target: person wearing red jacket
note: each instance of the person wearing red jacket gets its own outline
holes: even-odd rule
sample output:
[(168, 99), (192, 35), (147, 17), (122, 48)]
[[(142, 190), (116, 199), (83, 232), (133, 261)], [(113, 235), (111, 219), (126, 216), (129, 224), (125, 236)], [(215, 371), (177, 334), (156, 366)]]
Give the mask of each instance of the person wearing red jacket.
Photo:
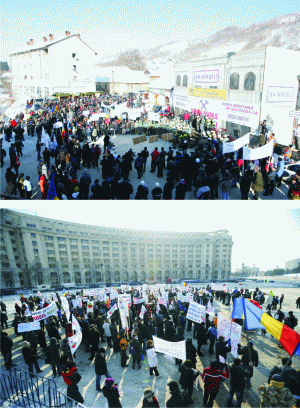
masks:
[(78, 388), (78, 385), (72, 381), (71, 377), (77, 370), (74, 361), (70, 358), (66, 356), (62, 356), (61, 361), (62, 369), (61, 374), (64, 381), (67, 385), (67, 396), (77, 402), (83, 404), (84, 400)]
[(229, 378), (229, 371), (228, 367), (225, 362), (224, 371), (218, 369), (218, 364), (216, 360), (212, 360), (209, 367), (204, 368), (202, 375), (202, 379), (204, 383), (204, 387), (203, 404), (204, 407), (212, 407), (215, 399), (219, 391), (220, 386), (222, 379)]
[(151, 171), (149, 172), (155, 172), (156, 166), (156, 161), (160, 154), (157, 147), (155, 147), (155, 149), (151, 154), (152, 159), (151, 162)]

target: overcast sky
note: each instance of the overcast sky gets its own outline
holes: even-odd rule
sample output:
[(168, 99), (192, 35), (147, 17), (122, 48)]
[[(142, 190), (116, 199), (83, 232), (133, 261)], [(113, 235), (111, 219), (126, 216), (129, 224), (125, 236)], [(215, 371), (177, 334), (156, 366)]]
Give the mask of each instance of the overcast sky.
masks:
[(62, 35), (68, 30), (75, 34), (80, 33), (82, 37), (100, 56), (130, 48), (137, 47), (144, 49), (154, 45), (162, 44), (177, 40), (196, 38), (202, 38), (229, 26), (247, 26), (258, 22), (270, 20), (275, 17), (299, 11), (299, 0), (276, 0), (265, 2), (258, 0), (218, 0), (214, 1), (206, 0), (199, 1), (179, 0), (172, 2), (164, 0), (140, 1), (118, 0), (91, 0), (87, 2), (76, 0), (50, 0), (27, 2), (20, 0), (3, 0), (1, 8), (1, 22), (2, 60), (7, 58), (8, 54), (15, 48), (26, 45), (29, 40), (40, 41), (51, 33), (54, 37)]
[[(133, 201), (85, 202), (33, 202), (14, 202), (4, 205), (11, 209), (19, 209), (22, 203), (22, 210), (35, 215), (61, 220), (110, 227), (143, 230), (201, 232), (209, 232), (227, 228), (233, 239), (232, 270), (241, 266), (243, 260), (247, 266), (259, 266), (263, 271), (277, 266), (284, 267), (286, 261), (300, 257), (300, 212), (299, 205), (291, 202), (282, 202), (270, 201), (266, 203), (231, 201), (225, 203), (221, 201), (213, 202), (186, 201), (182, 202), (137, 202)], [(3, 201), (0, 206), (4, 206)]]

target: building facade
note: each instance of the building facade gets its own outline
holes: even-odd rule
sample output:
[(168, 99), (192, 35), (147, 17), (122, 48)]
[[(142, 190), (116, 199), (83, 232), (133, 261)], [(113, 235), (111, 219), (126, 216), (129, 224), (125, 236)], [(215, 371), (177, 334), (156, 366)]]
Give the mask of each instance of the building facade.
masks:
[(164, 282), (166, 278), (181, 279), (228, 279), (231, 272), (232, 239), (226, 230), (207, 233), (154, 232), (119, 229), (87, 225), (54, 220), (8, 210), (1, 208), (1, 275), (2, 287), (9, 287), (34, 286), (38, 284), (62, 285), (64, 283), (87, 284), (102, 282), (107, 283), (113, 282), (118, 283), (134, 281), (144, 282), (151, 281)]
[(42, 41), (36, 43), (31, 39), (26, 46), (16, 50), (11, 55), (12, 79), (12, 90), (13, 94), (16, 98), (25, 97), (29, 99), (34, 98), (44, 98), (59, 93), (66, 93), (70, 94), (79, 93), (95, 92), (95, 58), (96, 52), (93, 50), (81, 39), (79, 34), (72, 34), (67, 30), (64, 37), (55, 38), (50, 33), (49, 38), (44, 37)]
[(274, 132), (278, 143), (285, 145), (292, 143), (293, 131), (298, 120), (295, 110), (299, 109), (300, 87), (300, 53), (296, 51), (268, 46), (234, 52), (230, 52), (225, 55), (199, 58), (186, 62), (182, 61), (175, 64), (175, 84), (173, 100), (173, 105), (177, 114), (192, 110), (215, 120), (217, 128), (225, 128), (231, 136), (238, 138), (249, 132), (258, 135), (259, 125), (262, 120), (266, 120), (269, 131)]
[(147, 75), (142, 71), (131, 70), (127, 67), (123, 67), (114, 66), (116, 67), (97, 68), (96, 83), (96, 89), (98, 92), (101, 91), (107, 92), (112, 94), (115, 93), (122, 95), (131, 92), (136, 93), (140, 91), (148, 91), (148, 86), (150, 81)]
[(300, 266), (300, 260), (299, 258), (297, 259), (290, 260), (285, 263), (285, 269), (287, 269), (291, 270), (296, 268)]

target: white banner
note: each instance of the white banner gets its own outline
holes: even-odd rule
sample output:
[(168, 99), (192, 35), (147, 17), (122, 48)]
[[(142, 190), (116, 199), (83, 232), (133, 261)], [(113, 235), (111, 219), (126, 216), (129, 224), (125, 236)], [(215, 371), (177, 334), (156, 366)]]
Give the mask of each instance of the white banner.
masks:
[(231, 322), (231, 332), (230, 336), (231, 340), (231, 353), (236, 359), (238, 356), (238, 344), (241, 343), (241, 340), (242, 326), (234, 322)]
[(225, 339), (226, 342), (230, 337), (231, 327), (231, 321), (226, 318), (220, 313), (218, 313), (217, 323), (218, 337), (222, 335)]
[(58, 310), (57, 306), (55, 302), (52, 302), (51, 304), (46, 307), (35, 312), (32, 312), (32, 317), (34, 321), (36, 321), (43, 320), (52, 315), (56, 315)]
[(39, 321), (35, 321), (33, 322), (23, 323), (19, 323), (18, 326), (18, 331), (19, 333), (23, 332), (27, 332), (41, 329), (40, 323)]
[(211, 284), (211, 288), (212, 290), (216, 290), (220, 291), (218, 290), (224, 291), (222, 290), (227, 290), (227, 283), (223, 285), (218, 285), (212, 282)]
[(250, 132), (242, 137), (232, 142), (227, 142), (223, 143), (223, 154), (232, 152), (236, 151), (245, 145), (249, 144), (250, 140)]
[(140, 304), (144, 302), (144, 299), (142, 298), (135, 298), (133, 300), (135, 305), (136, 304)]
[(270, 142), (263, 146), (255, 149), (252, 149), (245, 146), (243, 146), (243, 160), (255, 160), (271, 156), (273, 155), (273, 147), (274, 149), (273, 141), (270, 141)]
[(215, 312), (214, 314), (214, 309), (210, 301), (209, 300), (206, 307), (206, 311), (209, 315), (213, 315), (214, 317)]
[(160, 119), (159, 113), (149, 112), (148, 115), (148, 120), (155, 121), (157, 121), (157, 123)]
[(111, 307), (107, 313), (107, 319), (109, 319), (111, 317), (115, 310), (119, 309), (118, 308), (117, 304), (116, 304), (112, 307)]
[(94, 289), (84, 289), (83, 291), (83, 295), (90, 296), (95, 296), (97, 297), (99, 295), (100, 291), (101, 290), (96, 288)]
[(110, 296), (110, 300), (112, 300), (118, 297), (118, 292), (116, 290), (112, 290)]
[(43, 143), (48, 149), (49, 147), (50, 138), (49, 136), (45, 131), (43, 125), (42, 128), (41, 143)]
[(63, 309), (66, 315), (68, 321), (70, 321), (70, 315), (69, 304), (67, 300), (64, 296), (60, 296), (61, 301)]
[(163, 298), (159, 298), (158, 301), (158, 303), (164, 305), (167, 309), (167, 299)]
[(140, 319), (143, 319), (144, 317), (144, 315), (147, 310), (144, 306), (145, 305), (142, 305), (141, 310), (139, 315)]
[(53, 124), (53, 128), (55, 129), (58, 128), (62, 128), (63, 127), (63, 123), (61, 122), (57, 122)]
[(192, 301), (189, 306), (188, 311), (186, 317), (188, 319), (198, 323), (204, 322), (205, 324), (206, 320), (206, 307), (197, 303)]
[(73, 314), (72, 317), (72, 325), (74, 330), (75, 328), (75, 334), (69, 338), (68, 339), (72, 355), (75, 353), (80, 344), (82, 340), (82, 332), (79, 324), (77, 320)]
[(173, 357), (177, 358), (183, 361), (186, 361), (186, 352), (185, 339), (184, 341), (176, 342), (172, 342), (166, 341), (155, 336), (153, 336), (154, 348), (156, 352), (160, 352), (170, 356)]
[(145, 304), (148, 304), (149, 303), (148, 294), (144, 293), (143, 294), (143, 298), (145, 302)]
[(79, 297), (75, 298), (77, 299), (72, 299), (72, 303), (74, 308), (80, 307), (81, 309), (82, 305), (82, 299)]
[(128, 323), (126, 312), (126, 310), (122, 308), (119, 309), (121, 322), (122, 324), (122, 328), (127, 328), (127, 329), (129, 328)]

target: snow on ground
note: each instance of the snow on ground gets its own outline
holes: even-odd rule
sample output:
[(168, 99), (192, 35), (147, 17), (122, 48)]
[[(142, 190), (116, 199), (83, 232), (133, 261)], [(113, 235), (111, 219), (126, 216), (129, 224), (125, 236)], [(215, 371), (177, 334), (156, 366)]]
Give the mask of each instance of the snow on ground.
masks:
[(182, 41), (171, 44), (166, 45), (160, 48), (160, 51), (163, 52), (165, 51), (176, 52), (180, 53), (183, 50), (188, 47), (188, 42), (189, 41), (186, 40)]

